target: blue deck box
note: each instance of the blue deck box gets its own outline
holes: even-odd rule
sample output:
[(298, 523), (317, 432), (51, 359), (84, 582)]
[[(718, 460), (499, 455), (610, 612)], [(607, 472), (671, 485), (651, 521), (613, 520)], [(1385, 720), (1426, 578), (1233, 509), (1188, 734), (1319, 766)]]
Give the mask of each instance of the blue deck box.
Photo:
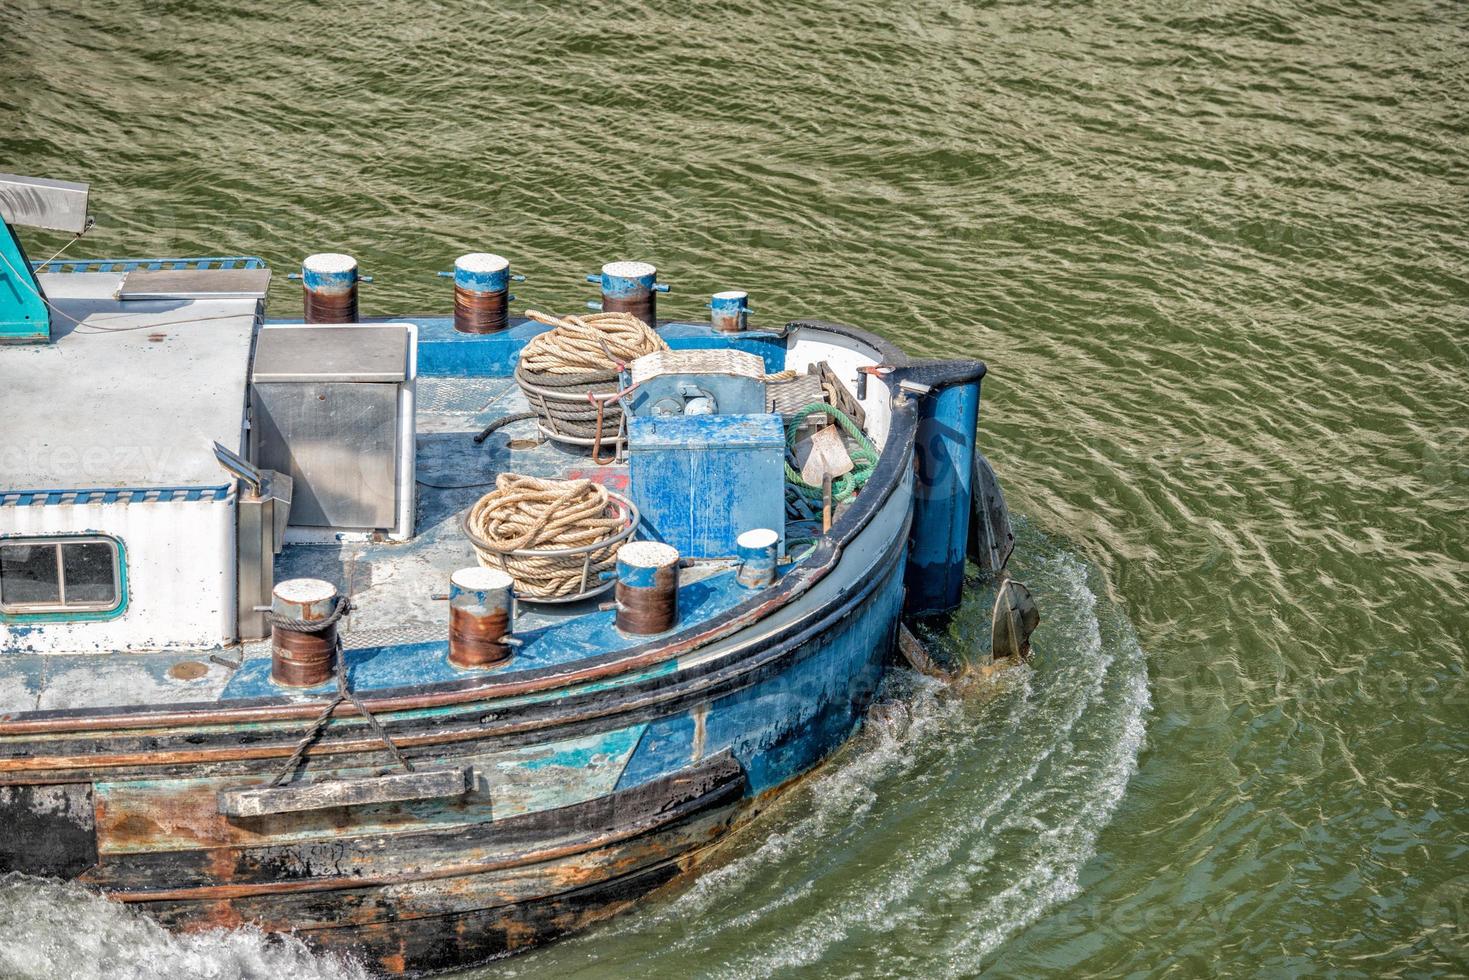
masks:
[(628, 420), (630, 495), (642, 514), (640, 536), (672, 545), (686, 558), (735, 557), (737, 536), (750, 529), (769, 528), (778, 532), (781, 554), (784, 550), (784, 430), (778, 414), (634, 417)]

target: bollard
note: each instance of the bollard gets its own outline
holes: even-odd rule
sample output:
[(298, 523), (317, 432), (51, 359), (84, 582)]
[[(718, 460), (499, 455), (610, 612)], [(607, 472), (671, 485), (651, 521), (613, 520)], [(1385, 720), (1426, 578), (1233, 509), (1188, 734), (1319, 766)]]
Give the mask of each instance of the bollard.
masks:
[(511, 658), (511, 648), (503, 641), (511, 631), (513, 604), (513, 581), (510, 575), (499, 569), (475, 566), (454, 571), (450, 581), (449, 661), (453, 666), (463, 669), (483, 669), (502, 665)]
[(306, 323), (354, 323), (358, 321), (358, 290), (359, 272), (356, 260), (350, 256), (338, 253), (320, 253), (309, 256), (303, 261), (301, 274), (304, 298), (304, 318)]
[(711, 323), (715, 330), (728, 333), (742, 332), (747, 329), (750, 310), (748, 304), (748, 293), (740, 290), (730, 290), (716, 293), (711, 297)]
[(669, 291), (667, 285), (657, 283), (657, 269), (650, 263), (631, 261), (609, 263), (603, 266), (600, 276), (592, 275), (587, 276), (588, 281), (601, 283), (602, 299), (601, 304), (589, 304), (607, 312), (630, 312), (651, 327), (656, 327), (656, 293)]
[(463, 333), (482, 334), (497, 332), (508, 328), (508, 302), (514, 298), (508, 292), (510, 276), (508, 259), (489, 253), (467, 253), (456, 260), (454, 270), (454, 325), (456, 330)]
[(737, 576), (737, 583), (748, 588), (762, 588), (773, 584), (776, 578), (777, 546), (779, 537), (776, 531), (768, 528), (759, 528), (744, 532), (738, 536), (736, 543), (737, 553), (741, 563)]
[[(314, 687), (330, 679), (335, 672), (336, 623), (318, 632), (302, 632), (272, 625), (272, 680), (278, 684), (294, 687)], [(332, 584), (323, 580), (305, 578), (285, 580), (274, 587), (272, 594), (272, 612), (274, 616), (291, 620), (318, 621), (328, 619), (336, 608), (338, 593)]]
[(616, 625), (624, 633), (640, 635), (658, 634), (672, 629), (678, 620), (679, 552), (671, 546), (651, 541), (633, 541), (622, 545), (617, 552)]

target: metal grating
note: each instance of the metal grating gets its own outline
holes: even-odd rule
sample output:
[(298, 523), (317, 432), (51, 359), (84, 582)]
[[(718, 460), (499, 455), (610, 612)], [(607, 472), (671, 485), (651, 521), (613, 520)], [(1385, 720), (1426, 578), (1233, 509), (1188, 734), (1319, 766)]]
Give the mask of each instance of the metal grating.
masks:
[(422, 413), (457, 415), (476, 415), (484, 411), (512, 385), (507, 379), (491, 378), (422, 377), (417, 378), (415, 389), (415, 400), (418, 411)]

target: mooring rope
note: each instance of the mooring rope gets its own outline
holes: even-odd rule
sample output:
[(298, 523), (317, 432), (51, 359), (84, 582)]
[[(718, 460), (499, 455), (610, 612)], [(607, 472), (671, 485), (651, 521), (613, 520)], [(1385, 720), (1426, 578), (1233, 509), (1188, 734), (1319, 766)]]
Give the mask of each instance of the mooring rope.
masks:
[(810, 415), (823, 413), (831, 417), (857, 446), (848, 452), (855, 466), (852, 471), (832, 481), (832, 496), (834, 501), (845, 501), (854, 495), (869, 479), (878, 461), (878, 451), (858, 425), (844, 412), (829, 404), (819, 402), (807, 405), (795, 413), (787, 426), (785, 471), (787, 484), (800, 496), (812, 500), (820, 500), (823, 492), (821, 487), (807, 484), (792, 464), (800, 423)]
[[(610, 541), (626, 528), (623, 518), (609, 515), (610, 497), (606, 488), (590, 480), (556, 481), (509, 473), (498, 476), (495, 490), (482, 497), (467, 513), (464, 526), (471, 533), (480, 564), (506, 571), (514, 581), (517, 594), (540, 598), (558, 597), (582, 592), (584, 578), (588, 585), (599, 582), (601, 573), (614, 567), (618, 542)], [(570, 555), (523, 555), (520, 551), (558, 551), (595, 545), (608, 540), (608, 547)]]
[(604, 439), (616, 443), (622, 427), (622, 409), (609, 399), (618, 392), (618, 376), (628, 363), (645, 354), (667, 349), (667, 343), (632, 313), (612, 312), (558, 318), (528, 309), (527, 318), (554, 328), (535, 337), (523, 348), (514, 376), (547, 434), (593, 444), (595, 454)]
[[(413, 765), (406, 759), (378, 720), (348, 686), (343, 642), (339, 633), (335, 638), (334, 654), (337, 692), (312, 722), (285, 764), (268, 785), (274, 787), (282, 785), (294, 774), (303, 762), (309, 749), (321, 736), (332, 720), (335, 710), (345, 701), (350, 701), (367, 722), (374, 733), (386, 746), (397, 763), (408, 772), (414, 771)], [(272, 613), (268, 618), (272, 626), (293, 632), (306, 633), (321, 633), (338, 622), (353, 608), (346, 599), (340, 598), (331, 614), (320, 620), (293, 619)]]
[(588, 373), (620, 372), (626, 364), (640, 356), (669, 348), (661, 337), (636, 316), (623, 312), (607, 312), (558, 318), (527, 309), (526, 318), (551, 326), (552, 330), (537, 335), (527, 343), (520, 356), (520, 368), (535, 374), (570, 375)]

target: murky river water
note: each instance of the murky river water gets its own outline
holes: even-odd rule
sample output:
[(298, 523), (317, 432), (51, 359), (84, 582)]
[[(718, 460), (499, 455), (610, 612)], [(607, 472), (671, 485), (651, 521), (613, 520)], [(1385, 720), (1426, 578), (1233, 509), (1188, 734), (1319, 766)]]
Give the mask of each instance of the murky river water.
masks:
[[(611, 5), (387, 3), (341, 11), (297, 3), (0, 1), (0, 169), (92, 181), (98, 227), (76, 254), (263, 254), (284, 274), (307, 251), (350, 250), (377, 279), (363, 299), (368, 314), (447, 308), (440, 270), (468, 249), (503, 251), (528, 275), (520, 302), (570, 311), (590, 295), (580, 276), (608, 258), (649, 258), (675, 286), (659, 311), (693, 315), (714, 288), (749, 288), (763, 324), (814, 314), (868, 326), (925, 355), (980, 355), (988, 361), (981, 438), (1023, 520), (1020, 566), (1047, 616), (1029, 668), (959, 695), (903, 674), (893, 679), (911, 722), (867, 731), (689, 890), (587, 935), (476, 976), (751, 976), (1237, 974), (1433, 975), (1469, 970), (1469, 767), (1465, 521), (1469, 490), (1469, 8), (1453, 2), (983, 4)], [(175, 939), (117, 908), (48, 884), (0, 883), (0, 974), (267, 977), (353, 971), (248, 933)], [(298, 299), (279, 275), (274, 312), (294, 313)], [(31, 235), (36, 258), (64, 240)]]

